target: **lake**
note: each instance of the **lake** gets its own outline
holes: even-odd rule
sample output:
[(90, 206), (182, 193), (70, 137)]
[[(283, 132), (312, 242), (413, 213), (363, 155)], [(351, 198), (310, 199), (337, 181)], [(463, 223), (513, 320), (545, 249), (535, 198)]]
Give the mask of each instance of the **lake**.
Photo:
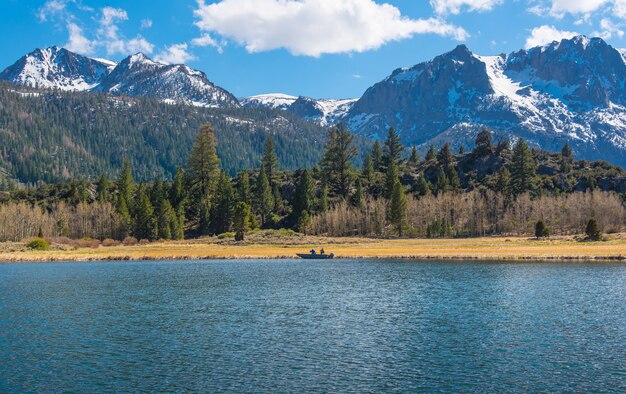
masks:
[(626, 265), (594, 263), (417, 262), (392, 260), (280, 261), (244, 261), (0, 264), (0, 392), (135, 392), (139, 391), (258, 392), (418, 392), (518, 392), (522, 391), (619, 392), (626, 390)]

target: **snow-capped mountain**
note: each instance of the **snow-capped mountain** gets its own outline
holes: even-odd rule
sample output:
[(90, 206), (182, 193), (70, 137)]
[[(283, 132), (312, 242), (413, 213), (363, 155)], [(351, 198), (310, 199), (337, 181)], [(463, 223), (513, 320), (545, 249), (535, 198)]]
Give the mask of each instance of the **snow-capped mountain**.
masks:
[(85, 57), (56, 46), (45, 49), (38, 49), (20, 58), (17, 62), (0, 73), (0, 80), (7, 80), (16, 84), (40, 88), (55, 88), (65, 90), (89, 90), (98, 85), (99, 81), (115, 67), (115, 63), (103, 60), (98, 60)]
[(153, 61), (143, 54), (139, 53), (128, 57), (117, 64), (103, 59), (94, 59), (76, 54), (63, 48), (52, 47), (45, 49), (38, 49), (23, 57), (0, 74), (0, 80), (6, 80), (15, 84), (41, 88), (52, 88), (77, 91), (93, 91), (120, 95), (152, 97), (171, 103), (182, 103), (205, 107), (235, 108), (240, 106), (239, 102), (232, 94), (210, 82), (204, 73), (190, 68), (184, 65), (167, 65)]
[(253, 96), (241, 100), (242, 105), (251, 108), (267, 108), (284, 110), (293, 114), (303, 119), (317, 123), (323, 126), (329, 126), (336, 123), (345, 116), (357, 99), (345, 99), (341, 100), (329, 99), (314, 99), (301, 96), (297, 97), (283, 94), (266, 94)]
[(590, 39), (581, 36), (544, 46), (496, 56), (477, 56), (463, 45), (430, 61), (412, 67), (395, 70), (389, 77), (369, 88), (342, 119), (352, 131), (382, 138), (389, 127), (396, 127), (405, 143), (426, 146), (445, 135), (447, 141), (456, 145), (472, 146), (475, 135), (481, 128), (488, 128), (510, 138), (522, 137), (545, 149), (558, 150), (566, 142), (570, 143), (580, 158), (609, 160), (622, 165), (626, 165), (626, 67), (623, 52), (613, 48), (599, 38)]

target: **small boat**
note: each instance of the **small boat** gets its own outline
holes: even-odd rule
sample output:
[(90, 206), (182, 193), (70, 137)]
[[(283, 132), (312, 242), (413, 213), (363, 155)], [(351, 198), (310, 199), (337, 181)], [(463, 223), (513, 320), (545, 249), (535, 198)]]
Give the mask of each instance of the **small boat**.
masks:
[(336, 256), (333, 253), (329, 254), (323, 254), (301, 253), (297, 253), (297, 256), (303, 259), (332, 259)]

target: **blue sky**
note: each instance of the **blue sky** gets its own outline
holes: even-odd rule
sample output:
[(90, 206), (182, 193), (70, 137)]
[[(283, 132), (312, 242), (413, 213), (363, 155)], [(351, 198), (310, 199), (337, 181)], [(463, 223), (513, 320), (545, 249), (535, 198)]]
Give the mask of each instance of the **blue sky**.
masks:
[(463, 43), (476, 53), (485, 55), (508, 52), (577, 34), (602, 37), (615, 47), (626, 47), (626, 0), (282, 0), (222, 0), (218, 1), (174, 0), (0, 0), (0, 31), (3, 49), (0, 53), (0, 69), (10, 65), (24, 54), (38, 47), (59, 45), (90, 56), (119, 60), (129, 54), (141, 51), (160, 61), (172, 63), (184, 62), (207, 73), (209, 79), (240, 97), (265, 93), (283, 93), (321, 98), (343, 98), (358, 97), (370, 86), (390, 74), (395, 68), (412, 65), (430, 59)]

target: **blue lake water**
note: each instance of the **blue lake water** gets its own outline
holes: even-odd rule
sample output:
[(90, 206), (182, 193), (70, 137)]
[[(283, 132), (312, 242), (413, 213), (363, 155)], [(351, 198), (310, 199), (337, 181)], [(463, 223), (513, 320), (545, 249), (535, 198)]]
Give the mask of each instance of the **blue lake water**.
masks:
[(518, 392), (522, 391), (619, 392), (626, 391), (626, 265), (614, 264), (369, 261), (239, 261), (31, 264), (0, 264), (0, 392), (135, 392), (139, 391), (260, 392), (416, 392)]

